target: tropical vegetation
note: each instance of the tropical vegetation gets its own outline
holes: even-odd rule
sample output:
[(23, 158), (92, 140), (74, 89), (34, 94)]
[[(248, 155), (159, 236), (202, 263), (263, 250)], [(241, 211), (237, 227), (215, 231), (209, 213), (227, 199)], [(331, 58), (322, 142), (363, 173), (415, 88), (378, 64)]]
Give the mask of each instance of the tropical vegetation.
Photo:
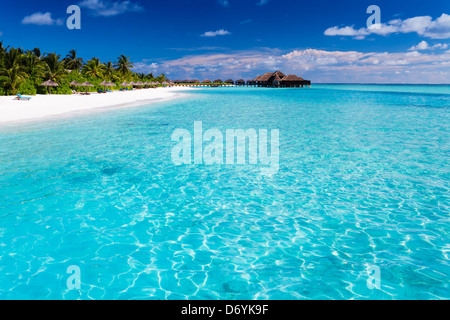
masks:
[[(42, 83), (49, 80), (58, 83), (57, 87), (52, 88), (52, 93), (59, 94), (72, 94), (74, 90), (79, 92), (84, 91), (94, 92), (105, 88), (99, 84), (105, 81), (112, 82), (116, 85), (112, 90), (123, 89), (120, 84), (124, 82), (163, 82), (167, 80), (164, 74), (154, 78), (153, 74), (137, 73), (133, 71), (134, 65), (127, 56), (121, 55), (114, 61), (102, 62), (97, 56), (85, 61), (79, 57), (76, 50), (70, 50), (65, 57), (55, 53), (42, 53), (40, 49), (26, 50), (4, 46), (3, 42), (0, 42), (0, 95), (14, 95), (18, 93), (30, 95), (39, 94), (47, 94), (49, 91), (47, 87), (41, 86)], [(74, 81), (81, 83), (88, 82), (94, 85), (93, 87), (74, 87), (69, 84)]]

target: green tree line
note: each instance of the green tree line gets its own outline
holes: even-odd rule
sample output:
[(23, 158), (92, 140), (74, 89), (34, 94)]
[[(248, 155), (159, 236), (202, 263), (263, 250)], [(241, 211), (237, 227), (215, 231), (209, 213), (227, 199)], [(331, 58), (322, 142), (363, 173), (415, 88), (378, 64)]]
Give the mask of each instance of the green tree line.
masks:
[(14, 48), (6, 47), (0, 41), (0, 95), (13, 95), (19, 93), (28, 95), (43, 94), (48, 94), (48, 88), (39, 85), (48, 80), (52, 80), (60, 85), (52, 89), (52, 93), (57, 94), (73, 94), (72, 89), (81, 92), (87, 89), (84, 87), (71, 87), (70, 84), (73, 80), (81, 83), (88, 82), (94, 85), (94, 87), (88, 87), (87, 91), (92, 92), (104, 89), (99, 84), (104, 81), (114, 82), (117, 86), (111, 89), (115, 90), (122, 88), (119, 85), (124, 82), (162, 82), (167, 80), (164, 74), (154, 77), (152, 73), (148, 74), (132, 72), (134, 65), (127, 56), (121, 55), (115, 62), (109, 61), (105, 63), (101, 62), (99, 58), (94, 57), (85, 62), (82, 58), (78, 56), (76, 50), (72, 50), (64, 57), (55, 53), (42, 53), (40, 49), (36, 48), (32, 50), (24, 50), (20, 48)]

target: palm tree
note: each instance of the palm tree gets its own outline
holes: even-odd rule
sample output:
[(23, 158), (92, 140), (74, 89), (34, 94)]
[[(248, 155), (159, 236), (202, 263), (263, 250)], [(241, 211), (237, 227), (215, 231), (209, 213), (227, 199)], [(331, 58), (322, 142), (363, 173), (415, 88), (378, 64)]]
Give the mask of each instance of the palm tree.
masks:
[(114, 66), (116, 69), (116, 71), (120, 72), (124, 78), (128, 73), (129, 73), (134, 66), (134, 64), (130, 61), (129, 57), (124, 56), (126, 55), (120, 55), (122, 56), (118, 57), (118, 61), (115, 62)]
[(83, 69), (83, 73), (84, 72), (86, 76), (94, 78), (102, 78), (105, 72), (105, 65), (101, 62), (99, 58), (94, 57), (86, 63)]
[(114, 70), (115, 72), (112, 62), (107, 62), (105, 65), (105, 70), (104, 74), (107, 79), (112, 80), (114, 75)]
[(1, 41), (0, 44), (0, 53), (4, 54), (6, 53), (8, 48), (9, 48), (9, 46), (5, 48), (3, 44), (3, 41)]
[[(51, 80), (58, 83), (67, 85), (71, 80), (83, 81), (88, 80), (97, 83), (96, 79), (102, 79), (118, 83), (125, 81), (146, 81), (155, 80), (153, 74), (136, 73), (132, 71), (134, 65), (127, 56), (122, 55), (114, 62), (102, 63), (99, 58), (93, 58), (85, 63), (81, 57), (78, 57), (76, 50), (70, 50), (64, 59), (55, 53), (43, 54), (39, 48), (24, 51), (22, 48), (11, 48), (0, 41), (0, 94), (7, 94), (16, 93), (20, 90), (36, 92), (34, 89), (38, 87), (42, 81)], [(155, 79), (160, 80), (165, 79), (164, 74)], [(62, 88), (58, 91), (65, 92), (67, 88)], [(26, 82), (23, 88), (20, 87)]]
[(136, 73), (136, 75), (139, 79), (140, 80), (145, 80), (146, 79), (146, 75), (143, 73)]
[(34, 80), (36, 84), (44, 77), (45, 70), (45, 66), (44, 62), (39, 59), (33, 52), (34, 51), (27, 51), (25, 55), (22, 58), (22, 63), (24, 72), (32, 79)]
[(64, 60), (65, 67), (70, 70), (78, 70), (78, 72), (82, 68), (84, 63), (83, 59), (77, 56), (77, 51), (75, 50), (70, 50), (68, 54)]
[(17, 66), (9, 69), (2, 69), (0, 72), (0, 76), (3, 76), (2, 83), (2, 84), (7, 90), (9, 89), (14, 94), (16, 94), (18, 89), (20, 86), (25, 80), (27, 76), (27, 74), (23, 71), (22, 71), (20, 67)]
[(4, 54), (3, 59), (4, 64), (4, 68), (9, 69), (15, 66), (20, 66), (20, 64), (22, 56), (20, 49), (12, 48), (9, 51)]
[(157, 80), (155, 81), (162, 82), (167, 81), (167, 79), (164, 73), (161, 74), (161, 75), (155, 78)]
[(32, 51), (32, 52), (39, 60), (43, 60), (42, 59), (44, 55), (42, 53), (41, 55), (41, 50), (38, 48), (34, 48)]
[(17, 93), (17, 90), (20, 86), (25, 80), (27, 76), (22, 67), (20, 63), (22, 58), (22, 55), (19, 49), (11, 48), (9, 51), (3, 54), (3, 67), (0, 71), (0, 76), (3, 76), (2, 84), (8, 91), (12, 91), (13, 95)]
[(9, 47), (4, 48), (3, 41), (1, 41), (0, 44), (0, 67), (3, 66), (3, 61), (5, 53), (6, 54)]
[(63, 79), (63, 77), (66, 73), (63, 64), (60, 60), (61, 56), (56, 54), (57, 53), (50, 53), (52, 54), (48, 54), (42, 59), (45, 63), (45, 69), (44, 76), (47, 80), (51, 80), (60, 83)]

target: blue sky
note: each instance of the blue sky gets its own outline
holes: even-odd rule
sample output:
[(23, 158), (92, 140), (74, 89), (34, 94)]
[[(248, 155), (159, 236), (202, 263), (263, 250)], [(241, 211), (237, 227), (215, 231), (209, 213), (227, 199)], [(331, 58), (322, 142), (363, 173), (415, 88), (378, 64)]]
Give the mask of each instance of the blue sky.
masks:
[[(136, 65), (136, 71), (160, 73), (165, 72), (171, 79), (200, 78), (240, 78), (249, 79), (268, 71), (280, 70), (289, 74), (296, 74), (316, 82), (425, 83), (450, 83), (450, 2), (446, 0), (407, 0), (385, 1), (345, 0), (341, 1), (265, 0), (168, 0), (164, 1), (106, 0), (34, 1), (2, 2), (0, 14), (0, 39), (7, 45), (29, 49), (40, 47), (42, 51), (64, 54), (74, 48), (82, 58), (100, 57), (102, 61), (115, 60), (121, 53), (129, 56)], [(66, 26), (68, 5), (78, 5), (81, 9), (81, 30), (69, 30)], [(381, 10), (381, 24), (378, 30), (367, 29), (366, 22), (370, 15), (365, 12), (370, 5), (378, 5)]]

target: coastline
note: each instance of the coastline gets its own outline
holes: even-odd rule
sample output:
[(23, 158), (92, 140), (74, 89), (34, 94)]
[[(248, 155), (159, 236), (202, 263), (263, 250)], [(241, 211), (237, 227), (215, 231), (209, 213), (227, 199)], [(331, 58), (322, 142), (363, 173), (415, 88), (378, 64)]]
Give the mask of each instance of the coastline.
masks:
[(194, 90), (193, 88), (185, 87), (172, 87), (170, 88), (144, 89), (140, 90), (122, 92), (116, 91), (105, 94), (100, 94), (94, 93), (88, 96), (80, 95), (40, 95), (32, 96), (31, 101), (23, 101), (15, 100), (15, 96), (0, 96), (0, 125), (5, 124), (40, 121), (60, 116), (70, 116), (88, 112), (103, 111), (106, 109), (138, 106), (178, 97), (182, 92)]

